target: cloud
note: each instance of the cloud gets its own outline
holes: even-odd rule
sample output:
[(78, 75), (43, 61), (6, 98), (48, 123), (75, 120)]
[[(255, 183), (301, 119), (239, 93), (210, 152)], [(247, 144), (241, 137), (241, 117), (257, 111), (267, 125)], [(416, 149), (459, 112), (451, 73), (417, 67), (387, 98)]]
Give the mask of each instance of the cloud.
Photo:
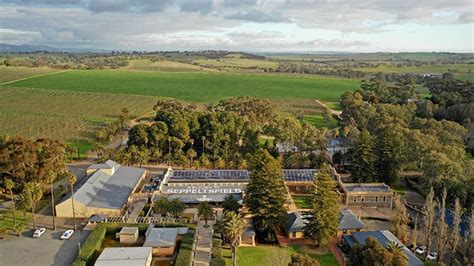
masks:
[(198, 0), (200, 1), (192, 0), (181, 0), (179, 4), (180, 4), (180, 7), (181, 11), (188, 12), (198, 12), (204, 15), (206, 15), (212, 12), (213, 10), (213, 1), (211, 0)]
[(225, 17), (229, 19), (248, 21), (253, 22), (265, 23), (270, 22), (274, 23), (285, 22), (289, 22), (289, 20), (278, 13), (270, 13), (270, 14), (257, 10), (252, 10), (248, 11), (241, 11)]
[[(321, 47), (344, 49), (353, 47), (364, 48), (366, 41), (379, 36), (392, 36), (406, 34), (415, 26), (420, 37), (429, 33), (420, 31), (422, 27), (429, 29), (447, 27), (463, 30), (461, 34), (464, 40), (472, 39), (472, 24), (474, 20), (472, 9), (472, 0), (401, 0), (397, 1), (383, 0), (220, 0), (0, 0), (0, 42), (28, 42), (53, 46), (82, 46), (119, 49), (153, 49), (160, 47), (178, 45), (184, 49), (214, 49), (225, 48), (242, 50), (263, 49), (305, 49)], [(446, 42), (440, 32), (431, 42)], [(472, 41), (459, 44), (472, 51)], [(379, 37), (378, 44), (384, 43)]]

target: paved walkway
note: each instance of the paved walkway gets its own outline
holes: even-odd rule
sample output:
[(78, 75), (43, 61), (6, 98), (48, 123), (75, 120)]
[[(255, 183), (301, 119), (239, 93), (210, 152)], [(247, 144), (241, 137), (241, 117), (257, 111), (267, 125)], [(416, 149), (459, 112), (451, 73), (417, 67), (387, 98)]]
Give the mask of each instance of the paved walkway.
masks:
[(194, 251), (193, 266), (209, 266), (211, 255), (212, 242), (214, 221), (208, 221), (208, 226), (206, 227), (204, 221), (199, 221), (197, 231), (197, 242)]
[(131, 208), (132, 210), (132, 211), (128, 218), (127, 223), (135, 223), (137, 218), (140, 216), (140, 213), (143, 209), (146, 203), (146, 201), (144, 200), (137, 200), (139, 201), (134, 201)]

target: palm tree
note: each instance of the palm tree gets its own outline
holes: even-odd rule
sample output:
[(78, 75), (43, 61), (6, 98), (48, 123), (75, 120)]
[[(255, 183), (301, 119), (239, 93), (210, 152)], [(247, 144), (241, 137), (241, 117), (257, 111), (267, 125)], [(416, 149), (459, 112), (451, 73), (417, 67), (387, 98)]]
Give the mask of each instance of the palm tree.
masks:
[(244, 219), (239, 215), (234, 212), (225, 212), (225, 219), (224, 217), (222, 232), (225, 237), (230, 240), (231, 249), (233, 258), (233, 265), (236, 266), (236, 259), (237, 247), (241, 236), (245, 229), (246, 223)]
[(26, 193), (30, 200), (33, 221), (33, 225), (36, 230), (37, 227), (36, 225), (35, 214), (36, 201), (40, 200), (43, 195), (43, 192), (39, 183), (35, 182), (28, 182), (27, 184), (26, 182), (24, 189)]
[(240, 205), (235, 197), (231, 194), (227, 194), (224, 198), (224, 199), (221, 205), (223, 207), (224, 211), (237, 213), (240, 207)]
[(169, 211), (171, 215), (175, 218), (176, 218), (180, 217), (183, 213), (185, 209), (185, 204), (180, 200), (176, 198), (169, 202)]
[(163, 217), (165, 217), (169, 211), (169, 207), (170, 203), (166, 197), (160, 197), (155, 203), (154, 208), (155, 212), (159, 214)]
[(71, 193), (71, 197), (72, 209), (74, 226), (74, 230), (77, 230), (76, 218), (75, 214), (74, 201), (74, 184), (77, 182), (77, 178), (74, 173), (68, 172), (67, 177), (67, 181), (70, 187)]
[(31, 200), (29, 196), (28, 197), (29, 192), (28, 194), (24, 189), (22, 192), (17, 195), (16, 202), (15, 204), (18, 210), (20, 210), (23, 212), (23, 216), (26, 217), (26, 211), (28, 211), (31, 205)]
[(13, 229), (15, 233), (16, 235), (17, 233), (17, 237), (20, 237), (22, 232), (24, 231), (25, 226), (22, 224), (19, 224), (15, 225)]
[(105, 147), (102, 143), (98, 142), (96, 142), (92, 145), (91, 150), (97, 153), (97, 155), (98, 159), (102, 157), (104, 153), (105, 149)]
[(9, 191), (12, 205), (12, 214), (14, 226), (16, 225), (15, 207), (15, 202), (13, 194), (13, 191), (12, 191), (15, 186), (15, 184), (12, 180), (7, 178), (7, 179), (4, 180), (5, 188)]
[(53, 225), (53, 230), (56, 230), (55, 212), (54, 191), (54, 185), (53, 183), (56, 177), (56, 174), (52, 171), (48, 171), (46, 175), (45, 174), (46, 183), (47, 181), (50, 185), (51, 195), (51, 202)]
[(208, 225), (208, 221), (209, 219), (213, 219), (214, 215), (214, 212), (212, 206), (206, 201), (202, 202), (198, 205), (198, 216), (200, 217), (204, 217), (206, 226)]
[(186, 154), (189, 159), (190, 166), (188, 167), (192, 168), (193, 162), (197, 155), (196, 151), (194, 149), (190, 148), (191, 149), (187, 150)]
[(408, 259), (403, 252), (403, 246), (395, 242), (391, 242), (391, 243), (387, 245), (387, 249), (392, 255), (392, 261), (393, 265), (408, 266)]

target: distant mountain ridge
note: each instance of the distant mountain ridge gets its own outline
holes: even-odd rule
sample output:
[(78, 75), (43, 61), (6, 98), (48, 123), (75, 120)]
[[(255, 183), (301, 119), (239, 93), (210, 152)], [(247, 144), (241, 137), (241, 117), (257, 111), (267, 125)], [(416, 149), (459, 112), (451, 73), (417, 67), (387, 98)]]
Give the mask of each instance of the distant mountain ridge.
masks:
[(73, 52), (71, 53), (78, 52), (110, 52), (109, 50), (91, 49), (84, 49), (66, 48), (62, 48), (54, 47), (43, 45), (21, 44), (20, 45), (0, 43), (0, 52), (7, 53), (22, 53), (45, 52)]

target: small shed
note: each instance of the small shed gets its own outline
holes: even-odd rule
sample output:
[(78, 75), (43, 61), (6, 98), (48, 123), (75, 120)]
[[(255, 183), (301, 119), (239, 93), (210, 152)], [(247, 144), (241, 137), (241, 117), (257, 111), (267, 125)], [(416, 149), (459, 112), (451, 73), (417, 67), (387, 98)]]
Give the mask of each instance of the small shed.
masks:
[(138, 227), (123, 227), (119, 233), (117, 233), (117, 238), (121, 239), (120, 240), (120, 243), (129, 244), (133, 244), (137, 242), (139, 234), (139, 230)]
[(145, 235), (146, 239), (143, 245), (145, 247), (152, 247), (153, 249), (152, 253), (154, 257), (172, 257), (176, 249), (176, 245), (178, 237), (178, 233), (180, 229), (176, 228), (157, 228), (149, 227)]

